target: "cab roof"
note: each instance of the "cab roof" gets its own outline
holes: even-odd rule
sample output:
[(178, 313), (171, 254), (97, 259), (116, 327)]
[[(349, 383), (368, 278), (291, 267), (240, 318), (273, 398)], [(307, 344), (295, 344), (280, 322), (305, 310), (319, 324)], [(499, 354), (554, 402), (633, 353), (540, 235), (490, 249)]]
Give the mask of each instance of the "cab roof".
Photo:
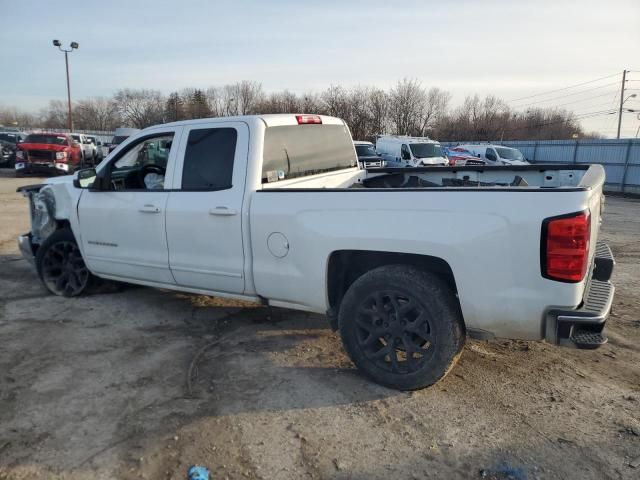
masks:
[(185, 126), (197, 124), (218, 123), (225, 122), (238, 121), (245, 122), (249, 124), (259, 121), (264, 123), (268, 127), (292, 125), (298, 125), (297, 116), (304, 116), (313, 115), (320, 118), (323, 125), (345, 125), (344, 121), (335, 117), (323, 115), (296, 113), (290, 114), (270, 114), (252, 115), (204, 118), (189, 120), (185, 120), (149, 127), (154, 128), (161, 126)]

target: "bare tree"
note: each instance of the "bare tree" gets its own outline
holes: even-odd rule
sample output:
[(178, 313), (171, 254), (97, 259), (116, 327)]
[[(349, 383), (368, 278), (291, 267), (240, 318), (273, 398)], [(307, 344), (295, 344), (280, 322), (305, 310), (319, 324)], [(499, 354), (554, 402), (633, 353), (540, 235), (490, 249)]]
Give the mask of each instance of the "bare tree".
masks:
[[(388, 133), (429, 136), (442, 140), (463, 141), (523, 139), (551, 139), (570, 138), (574, 135), (584, 136), (578, 120), (571, 112), (550, 108), (515, 112), (501, 99), (490, 95), (481, 99), (478, 95), (467, 96), (462, 105), (454, 109), (449, 109), (450, 93), (436, 87), (425, 89), (418, 80), (405, 78), (387, 91), (366, 86), (359, 86), (348, 89), (335, 84), (320, 93), (309, 92), (299, 95), (287, 90), (265, 93), (260, 83), (246, 80), (222, 86), (213, 86), (206, 89), (186, 88), (172, 93), (167, 97), (154, 90), (121, 89), (111, 98), (89, 98), (78, 101), (74, 106), (74, 117), (77, 128), (107, 130), (122, 124), (141, 128), (166, 121), (215, 116), (243, 115), (257, 113), (314, 113), (331, 115), (344, 119), (350, 127), (355, 139), (372, 139), (379, 134)], [(44, 127), (64, 129), (67, 124), (67, 106), (65, 101), (53, 100), (37, 116), (13, 107), (0, 107), (0, 124), (26, 127)]]
[(40, 119), (35, 115), (13, 106), (7, 107), (0, 105), (0, 125), (5, 126), (23, 128), (28, 128), (36, 126), (40, 123)]
[(248, 115), (256, 112), (256, 108), (260, 103), (264, 95), (261, 83), (244, 80), (243, 81), (227, 86), (230, 98), (233, 98), (233, 104), (234, 114), (241, 115)]
[(68, 106), (66, 102), (59, 100), (50, 100), (48, 106), (42, 109), (41, 114), (43, 126), (47, 128), (62, 129), (66, 129), (68, 125), (67, 119), (68, 117)]
[(410, 80), (405, 78), (397, 83), (395, 87), (390, 91), (390, 120), (395, 134), (404, 135), (414, 135), (419, 134), (422, 126), (421, 117), (425, 107), (426, 99), (426, 94), (424, 89), (417, 80)]
[(437, 123), (446, 113), (451, 96), (448, 92), (442, 90), (436, 87), (432, 87), (426, 94), (422, 103), (421, 122), (419, 135), (427, 135), (436, 127)]
[(115, 129), (120, 122), (115, 105), (112, 100), (100, 97), (81, 100), (75, 104), (73, 111), (75, 127), (79, 129), (90, 130), (106, 131)]
[(160, 91), (141, 89), (137, 90), (131, 89), (123, 89), (116, 92), (114, 99), (114, 103), (116, 110), (120, 115), (123, 122), (127, 125), (138, 128), (143, 128), (163, 122), (164, 118), (164, 113), (165, 99)]
[(389, 95), (380, 89), (372, 89), (369, 93), (369, 98), (368, 102), (371, 121), (370, 135), (375, 135), (384, 133), (386, 131), (389, 121)]

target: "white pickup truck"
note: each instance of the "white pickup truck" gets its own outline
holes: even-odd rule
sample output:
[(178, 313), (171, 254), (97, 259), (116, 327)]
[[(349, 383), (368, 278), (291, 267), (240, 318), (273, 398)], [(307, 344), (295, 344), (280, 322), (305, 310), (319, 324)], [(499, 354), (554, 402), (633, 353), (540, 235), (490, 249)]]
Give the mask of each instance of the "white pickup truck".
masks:
[(22, 252), (36, 267), (43, 284), (56, 295), (74, 296), (88, 290), (96, 277), (188, 292), (236, 298), (274, 306), (327, 314), (333, 327), (339, 329), (345, 348), (357, 367), (376, 382), (398, 389), (420, 389), (439, 380), (453, 367), (467, 336), (540, 340), (580, 348), (594, 348), (607, 341), (602, 332), (615, 291), (609, 281), (614, 263), (608, 246), (597, 242), (603, 201), (604, 170), (598, 165), (539, 165), (488, 167), (443, 167), (359, 170), (349, 129), (341, 119), (312, 115), (264, 115), (186, 121), (150, 127), (127, 139), (97, 167), (18, 189), (31, 199), (32, 232), (18, 238)]

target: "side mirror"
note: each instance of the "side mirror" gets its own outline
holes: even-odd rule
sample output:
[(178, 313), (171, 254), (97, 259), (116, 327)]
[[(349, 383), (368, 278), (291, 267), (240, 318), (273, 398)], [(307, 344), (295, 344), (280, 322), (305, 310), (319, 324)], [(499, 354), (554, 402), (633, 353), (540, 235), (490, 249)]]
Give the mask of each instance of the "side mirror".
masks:
[(74, 187), (79, 188), (91, 188), (96, 180), (97, 174), (95, 168), (87, 168), (78, 171), (76, 176), (73, 182)]

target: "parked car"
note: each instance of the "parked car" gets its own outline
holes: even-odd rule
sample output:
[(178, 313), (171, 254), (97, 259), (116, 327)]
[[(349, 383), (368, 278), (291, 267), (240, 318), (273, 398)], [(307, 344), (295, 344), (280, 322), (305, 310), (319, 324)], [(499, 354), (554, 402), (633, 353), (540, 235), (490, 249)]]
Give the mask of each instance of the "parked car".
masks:
[(381, 156), (377, 154), (373, 143), (365, 141), (354, 141), (358, 162), (361, 168), (378, 168), (386, 166), (386, 161), (383, 160)]
[[(357, 367), (376, 382), (398, 389), (418, 389), (438, 381), (451, 369), (462, 351), (466, 334), (480, 338), (501, 337), (537, 340), (578, 348), (596, 348), (607, 341), (602, 333), (613, 299), (611, 251), (598, 238), (603, 200), (604, 169), (599, 165), (479, 166), (401, 169), (392, 171), (359, 169), (349, 129), (342, 120), (327, 116), (286, 114), (191, 120), (150, 127), (131, 137), (97, 167), (20, 189), (31, 201), (31, 231), (18, 239), (21, 252), (35, 267), (45, 287), (55, 295), (79, 296), (99, 277), (167, 289), (246, 300), (261, 304), (327, 314), (333, 328), (339, 329), (346, 350)], [(141, 153), (163, 144), (169, 150), (166, 166)]]
[(487, 165), (525, 165), (529, 163), (518, 149), (499, 145), (487, 144), (465, 144), (457, 146), (469, 151), (478, 158), (484, 160)]
[(97, 164), (102, 160), (103, 156), (102, 152), (101, 143), (96, 136), (90, 135), (86, 135), (87, 140), (90, 142), (93, 152), (93, 161), (94, 159), (93, 165)]
[(16, 152), (19, 144), (23, 141), (26, 136), (24, 133), (16, 131), (0, 131), (0, 166), (13, 168), (15, 164)]
[(68, 134), (50, 133), (33, 133), (28, 135), (18, 147), (15, 166), (16, 175), (34, 172), (60, 173), (68, 174), (73, 172), (82, 165), (82, 152), (80, 144)]
[(376, 151), (383, 159), (387, 161), (387, 166), (392, 167), (412, 167), (425, 166), (448, 165), (449, 161), (445, 156), (439, 143), (426, 137), (417, 137), (386, 135), (381, 135), (376, 140)]
[(108, 144), (108, 153), (110, 153), (119, 145), (126, 140), (130, 136), (140, 132), (140, 129), (132, 128), (126, 128), (123, 127), (115, 129), (114, 136), (110, 144)]
[(86, 135), (79, 133), (71, 133), (71, 138), (77, 142), (80, 145), (82, 153), (82, 165), (84, 166), (93, 165), (95, 162), (95, 151), (93, 145)]
[(479, 158), (474, 155), (469, 151), (461, 147), (446, 147), (442, 149), (449, 161), (450, 166), (478, 165), (485, 165), (485, 161)]

